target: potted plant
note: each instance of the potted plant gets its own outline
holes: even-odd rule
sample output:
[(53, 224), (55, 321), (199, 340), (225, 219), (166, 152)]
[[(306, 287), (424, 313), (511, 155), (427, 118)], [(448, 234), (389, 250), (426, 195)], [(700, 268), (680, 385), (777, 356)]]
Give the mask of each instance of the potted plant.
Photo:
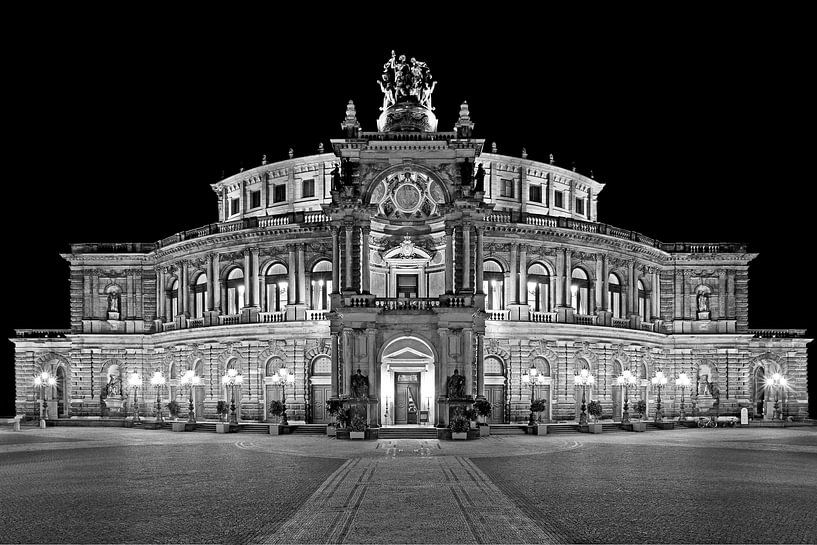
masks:
[[(632, 421), (628, 424), (621, 426), (628, 431), (641, 432), (646, 432), (646, 423), (640, 420)], [(633, 403), (633, 411), (639, 419), (643, 418), (644, 414), (646, 411), (646, 402), (642, 399)]]
[(470, 421), (462, 414), (458, 414), (453, 417), (449, 426), (450, 427), (453, 440), (467, 440), (467, 433), (470, 427)]
[(364, 418), (360, 415), (356, 415), (349, 424), (350, 432), (350, 439), (364, 439), (365, 437), (366, 423)]
[(337, 430), (338, 420), (338, 416), (342, 408), (342, 401), (338, 399), (333, 399), (328, 401), (327, 406), (327, 411), (332, 420), (327, 426), (327, 436), (336, 436)]
[(473, 408), (477, 415), (479, 421), (480, 437), (490, 435), (490, 427), (487, 421), (492, 412), (492, 404), (483, 398), (479, 398), (473, 403)]
[(270, 414), (278, 418), (278, 422), (272, 425), (269, 430), (271, 435), (278, 435), (280, 432), (280, 418), (283, 413), (285, 409), (285, 404), (277, 400), (273, 400), (270, 404), (270, 408), (269, 410)]
[(470, 429), (476, 429), (477, 425), (476, 421), (477, 417), (477, 412), (471, 408), (467, 408), (463, 410), (462, 415), (468, 420)]
[(530, 429), (529, 433), (540, 435), (546, 434), (547, 426), (541, 424), (541, 413), (545, 411), (547, 407), (547, 400), (542, 398), (531, 401), (530, 409), (531, 413), (536, 413), (537, 417), (535, 422), (529, 422)]
[(587, 407), (588, 412), (592, 419), (592, 420), (587, 426), (587, 431), (591, 433), (602, 433), (602, 424), (598, 421), (602, 415), (602, 404), (597, 400), (592, 400)]
[(229, 423), (224, 420), (226, 420), (226, 416), (229, 411), (229, 405), (226, 401), (220, 400), (217, 404), (216, 411), (219, 417), (219, 421), (216, 425), (216, 429), (217, 433), (228, 433), (232, 431)]
[(170, 415), (173, 420), (171, 423), (172, 431), (177, 432), (181, 432), (185, 431), (185, 422), (180, 422), (178, 419), (180, 411), (180, 405), (176, 400), (172, 400), (167, 403), (167, 408)]

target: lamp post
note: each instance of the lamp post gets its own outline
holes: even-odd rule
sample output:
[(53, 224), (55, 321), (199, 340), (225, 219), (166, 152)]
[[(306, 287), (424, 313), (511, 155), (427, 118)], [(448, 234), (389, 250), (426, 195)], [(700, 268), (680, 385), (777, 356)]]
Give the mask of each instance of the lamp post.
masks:
[(594, 378), (592, 374), (590, 374), (588, 369), (581, 369), (580, 373), (574, 375), (574, 380), (576, 385), (582, 387), (582, 398), (581, 411), (579, 421), (580, 426), (587, 425), (586, 402), (586, 388), (594, 383)]
[(46, 388), (50, 388), (56, 385), (56, 379), (48, 371), (44, 371), (34, 377), (34, 382), (35, 386), (40, 388), (42, 406), (41, 407), (41, 427), (45, 428), (45, 421), (47, 418), (47, 401), (45, 393)]
[(630, 387), (636, 386), (637, 382), (637, 377), (628, 370), (624, 370), (622, 374), (616, 378), (616, 382), (619, 386), (623, 386), (624, 390), (624, 404), (622, 418), (622, 423), (626, 424), (630, 422), (628, 402), (628, 391)]
[(161, 400), (160, 396), (161, 388), (166, 384), (166, 380), (161, 371), (156, 371), (153, 375), (150, 380), (151, 384), (156, 387), (157, 394), (156, 405), (157, 417), (157, 421), (161, 423), (163, 422), (163, 418), (161, 408)]
[(277, 374), (272, 376), (271, 380), (274, 385), (280, 385), (282, 393), (281, 398), (282, 398), (283, 410), (281, 416), (281, 425), (289, 426), (286, 410), (287, 410), (286, 403), (286, 385), (295, 383), (295, 377), (293, 373), (290, 373), (286, 367), (282, 365)]
[(655, 376), (651, 380), (652, 384), (657, 387), (658, 392), (657, 399), (656, 411), (655, 416), (655, 421), (659, 422), (663, 421), (663, 413), (661, 407), (661, 388), (667, 384), (667, 379), (662, 371), (657, 371)]
[(231, 411), (230, 420), (230, 424), (238, 425), (237, 418), (235, 411), (235, 388), (243, 384), (243, 376), (235, 369), (232, 368), (227, 370), (227, 374), (222, 377), (222, 384), (231, 389), (231, 403), (230, 407)]
[(188, 423), (195, 424), (196, 422), (193, 401), (193, 388), (201, 384), (201, 377), (195, 375), (195, 371), (191, 369), (185, 372), (180, 381), (183, 386), (189, 386), (189, 410)]
[(680, 387), (682, 392), (681, 404), (680, 408), (679, 417), (679, 421), (682, 421), (686, 419), (685, 411), (684, 396), (684, 392), (686, 388), (690, 386), (691, 381), (686, 373), (680, 373), (676, 379), (676, 386)]
[(766, 386), (774, 389), (775, 393), (773, 420), (777, 419), (782, 420), (782, 411), (779, 410), (779, 392), (781, 388), (787, 386), (787, 379), (779, 373), (774, 373), (771, 377), (767, 377), (765, 381)]
[[(525, 384), (529, 384), (531, 389), (531, 398), (530, 396), (531, 406), (534, 402), (535, 390), (535, 385), (542, 385), (545, 383), (544, 376), (539, 374), (534, 364), (529, 369), (528, 373), (522, 376), (522, 382)], [(535, 423), (534, 413), (531, 409), (528, 425), (533, 426)]]
[(128, 376), (128, 387), (133, 389), (133, 420), (134, 424), (140, 422), (138, 405), (137, 390), (141, 385), (141, 377), (135, 370)]

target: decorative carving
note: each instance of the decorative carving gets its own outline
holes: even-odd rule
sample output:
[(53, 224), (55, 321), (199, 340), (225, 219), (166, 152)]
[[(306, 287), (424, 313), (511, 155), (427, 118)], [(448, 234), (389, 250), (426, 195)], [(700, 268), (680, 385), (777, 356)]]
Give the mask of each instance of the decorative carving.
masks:
[(614, 345), (613, 348), (612, 360), (619, 360), (622, 366), (622, 370), (630, 368), (630, 356), (626, 353), (623, 345)]

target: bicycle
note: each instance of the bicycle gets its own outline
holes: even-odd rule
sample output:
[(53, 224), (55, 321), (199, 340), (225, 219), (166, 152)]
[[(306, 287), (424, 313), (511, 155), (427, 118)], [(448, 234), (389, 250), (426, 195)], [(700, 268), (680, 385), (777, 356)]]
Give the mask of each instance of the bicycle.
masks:
[(717, 428), (717, 422), (714, 418), (708, 417), (699, 417), (697, 423), (697, 427), (702, 428), (706, 427), (709, 428)]

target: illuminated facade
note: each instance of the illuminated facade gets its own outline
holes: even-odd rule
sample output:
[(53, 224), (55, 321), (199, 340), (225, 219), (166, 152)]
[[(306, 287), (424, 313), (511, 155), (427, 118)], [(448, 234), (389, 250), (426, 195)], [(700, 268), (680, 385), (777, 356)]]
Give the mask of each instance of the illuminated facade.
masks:
[[(342, 124), (344, 138), (332, 140), (330, 152), (261, 165), (211, 185), (218, 198), (218, 221), (153, 243), (75, 244), (65, 258), (70, 264), (71, 330), (52, 332), (20, 331), (15, 339), (17, 412), (38, 413), (40, 393), (32, 378), (45, 369), (58, 379), (46, 394), (50, 418), (127, 414), (136, 390), (142, 415), (150, 415), (158, 394), (147, 379), (161, 369), (168, 385), (157, 392), (162, 400), (178, 399), (185, 415), (189, 391), (179, 380), (188, 369), (203, 379), (192, 391), (197, 418), (215, 419), (217, 401), (231, 399), (220, 379), (232, 368), (244, 376), (235, 401), (242, 421), (268, 421), (270, 402), (283, 394), (271, 378), (284, 366), (296, 379), (284, 388), (291, 422), (328, 423), (327, 400), (366, 396), (371, 425), (419, 423), (427, 414), (430, 424), (447, 425), (452, 398), (449, 376), (463, 375), (465, 401), (484, 395), (493, 405), (492, 423), (527, 422), (531, 397), (546, 399), (545, 420), (576, 420), (582, 396), (574, 378), (584, 368), (596, 378), (586, 397), (601, 402), (605, 416), (620, 420), (625, 393), (616, 381), (627, 370), (637, 377), (628, 397), (646, 401), (649, 417), (654, 416), (657, 392), (649, 380), (660, 370), (670, 379), (660, 395), (665, 417), (677, 416), (683, 394), (688, 412), (735, 414), (745, 406), (752, 415), (771, 418), (776, 396), (782, 417), (808, 415), (806, 339), (802, 330), (758, 331), (748, 329), (748, 267), (754, 256), (742, 244), (668, 243), (596, 221), (603, 183), (555, 165), (485, 151), (464, 103), (453, 131), (439, 132), (431, 103), (432, 81), (426, 64), (393, 57), (383, 69), (384, 102), (375, 133), (362, 131), (351, 101)], [(786, 388), (765, 385), (775, 372), (787, 378)], [(524, 379), (533, 366), (543, 378), (531, 388)], [(681, 372), (692, 379), (683, 391), (675, 380)], [(126, 380), (135, 371), (142, 379), (134, 391)]]

